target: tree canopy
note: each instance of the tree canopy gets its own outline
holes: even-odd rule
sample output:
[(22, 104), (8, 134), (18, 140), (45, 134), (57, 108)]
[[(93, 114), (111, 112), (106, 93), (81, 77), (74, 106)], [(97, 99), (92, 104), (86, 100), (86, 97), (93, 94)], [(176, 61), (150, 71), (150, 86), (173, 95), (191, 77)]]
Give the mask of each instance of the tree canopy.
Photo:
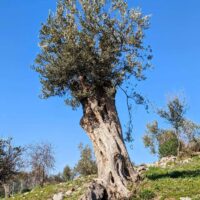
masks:
[(152, 58), (150, 46), (145, 46), (143, 41), (144, 35), (144, 30), (148, 28), (149, 24), (149, 16), (144, 16), (139, 9), (129, 9), (125, 0), (112, 0), (108, 1), (102, 0), (60, 0), (57, 4), (57, 8), (54, 14), (50, 13), (46, 23), (42, 25), (40, 33), (40, 44), (41, 50), (36, 59), (34, 69), (39, 72), (42, 85), (42, 97), (45, 98), (56, 95), (65, 97), (66, 103), (74, 107), (78, 106), (85, 97), (93, 96), (100, 89), (107, 93), (115, 93), (118, 86), (129, 79), (134, 78), (138, 80), (146, 79), (143, 71), (150, 66), (149, 61)]

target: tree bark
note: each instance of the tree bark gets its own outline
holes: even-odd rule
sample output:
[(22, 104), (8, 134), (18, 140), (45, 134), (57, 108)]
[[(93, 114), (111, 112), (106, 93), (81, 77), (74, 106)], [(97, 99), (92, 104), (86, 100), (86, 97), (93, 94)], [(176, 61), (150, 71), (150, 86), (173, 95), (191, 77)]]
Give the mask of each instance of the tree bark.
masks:
[(3, 184), (4, 191), (5, 195), (5, 199), (9, 198), (10, 196), (10, 185), (8, 184)]
[(40, 182), (40, 186), (43, 187), (44, 187), (45, 179), (45, 171), (44, 167), (42, 167), (41, 171), (41, 175), (40, 179), (41, 177)]
[(24, 188), (24, 181), (22, 180), (20, 180), (20, 192), (22, 195)]
[(180, 134), (178, 129), (176, 127), (175, 131), (178, 142), (177, 153), (177, 157), (180, 157), (181, 145)]
[(134, 171), (128, 155), (122, 135), (122, 131), (116, 108), (115, 103), (115, 94), (109, 96), (102, 93), (92, 98), (85, 99), (81, 102), (83, 107), (83, 116), (80, 123), (83, 128), (87, 133), (93, 144), (95, 154), (97, 163), (98, 171), (98, 183), (106, 189), (107, 197), (102, 199), (120, 199), (129, 198), (130, 192), (127, 188), (127, 184), (131, 181), (137, 181), (137, 173)]

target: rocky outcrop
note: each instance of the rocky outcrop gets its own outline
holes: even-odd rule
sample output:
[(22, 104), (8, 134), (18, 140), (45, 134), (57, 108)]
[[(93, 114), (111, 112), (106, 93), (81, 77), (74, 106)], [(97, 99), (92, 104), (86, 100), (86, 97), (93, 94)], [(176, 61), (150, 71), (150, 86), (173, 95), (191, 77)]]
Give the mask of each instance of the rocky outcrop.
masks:
[(175, 156), (171, 156), (167, 157), (164, 157), (162, 158), (158, 161), (154, 163), (148, 164), (146, 164), (147, 168), (150, 167), (159, 167), (164, 168), (172, 164), (185, 164), (191, 162), (192, 159), (190, 158), (186, 158), (181, 160), (179, 159)]

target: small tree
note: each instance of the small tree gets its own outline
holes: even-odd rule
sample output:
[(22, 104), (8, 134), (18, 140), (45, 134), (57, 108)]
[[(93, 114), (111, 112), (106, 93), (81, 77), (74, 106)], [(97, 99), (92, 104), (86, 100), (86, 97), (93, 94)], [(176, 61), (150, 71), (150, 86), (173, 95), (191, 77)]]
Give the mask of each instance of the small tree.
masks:
[(63, 175), (62, 175), (65, 181), (68, 181), (72, 179), (73, 173), (72, 169), (67, 165), (66, 165), (63, 171)]
[(193, 122), (185, 117), (186, 111), (186, 106), (185, 101), (181, 101), (176, 95), (167, 103), (167, 109), (158, 109), (157, 113), (161, 118), (165, 119), (167, 123), (171, 126), (169, 130), (166, 130), (158, 128), (158, 122), (156, 121), (151, 124), (147, 124), (147, 130), (145, 135), (143, 138), (145, 146), (150, 148), (152, 153), (156, 153), (156, 146), (158, 146), (159, 152), (160, 157), (168, 155), (176, 155), (180, 156), (180, 151), (189, 151), (200, 150), (200, 144), (199, 140), (200, 130), (200, 125)]
[(177, 154), (178, 144), (178, 140), (173, 130), (165, 130), (158, 128), (158, 124), (157, 121), (156, 121), (151, 124), (147, 124), (147, 130), (145, 135), (143, 138), (144, 143), (145, 147), (146, 147), (150, 148), (151, 152), (152, 153), (154, 154), (158, 152), (160, 158), (167, 156), (174, 155), (176, 156)]
[(81, 144), (79, 145), (80, 155), (81, 153), (80, 159), (75, 167), (74, 171), (79, 174), (85, 176), (93, 174), (96, 174), (97, 172), (97, 166), (92, 154), (93, 154), (91, 149), (87, 144), (85, 147)]
[(0, 183), (4, 188), (5, 194), (5, 198), (8, 198), (10, 195), (10, 183), (13, 178), (17, 175), (20, 170), (20, 169), (22, 166), (22, 158), (23, 148), (22, 148), (19, 146), (13, 146), (12, 143), (12, 138), (5, 140), (4, 139), (0, 139)]
[(32, 173), (34, 178), (34, 182), (37, 186), (38, 183), (40, 186), (43, 186), (46, 179), (48, 175), (49, 170), (53, 169), (54, 168), (55, 160), (53, 150), (51, 144), (46, 143), (42, 143), (42, 144), (31, 145), (29, 148), (30, 161), (30, 165), (32, 169)]
[(176, 136), (178, 140), (178, 147), (177, 152), (178, 156), (179, 156), (181, 145), (181, 130), (183, 126), (185, 120), (186, 106), (185, 102), (180, 100), (181, 99), (176, 96), (169, 100), (169, 101), (167, 105), (167, 109), (159, 109), (158, 111), (158, 115), (162, 118), (164, 119), (171, 125), (175, 132)]

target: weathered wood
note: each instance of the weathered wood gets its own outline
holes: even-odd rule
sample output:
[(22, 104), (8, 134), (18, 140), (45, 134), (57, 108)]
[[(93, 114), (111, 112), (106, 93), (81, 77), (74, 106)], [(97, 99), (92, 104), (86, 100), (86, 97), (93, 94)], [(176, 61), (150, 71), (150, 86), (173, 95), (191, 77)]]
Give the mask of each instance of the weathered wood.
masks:
[(84, 114), (81, 120), (81, 125), (86, 132), (90, 138), (93, 144), (94, 149), (97, 163), (98, 171), (98, 175), (99, 183), (105, 187), (108, 195), (108, 199), (121, 199), (129, 197), (130, 193), (127, 187), (128, 181), (136, 181), (137, 177), (137, 173), (134, 171), (131, 163), (123, 140), (122, 131), (120, 123), (115, 105), (114, 95), (110, 97), (104, 94), (100, 94), (93, 98), (88, 98), (82, 102)]

